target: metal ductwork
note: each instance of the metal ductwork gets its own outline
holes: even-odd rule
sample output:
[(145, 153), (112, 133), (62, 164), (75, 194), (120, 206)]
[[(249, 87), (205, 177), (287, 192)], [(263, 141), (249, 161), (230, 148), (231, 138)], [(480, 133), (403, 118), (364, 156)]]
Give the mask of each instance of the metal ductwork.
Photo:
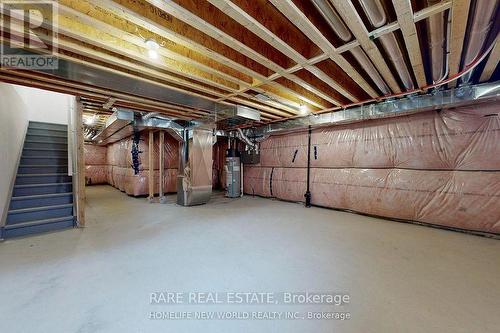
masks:
[[(349, 42), (353, 37), (350, 31), (335, 10), (327, 0), (312, 0), (314, 5), (340, 39), (345, 42)], [(358, 45), (350, 51), (354, 58), (369, 76), (384, 95), (390, 94), (391, 91), (372, 63), (364, 52)]]
[(133, 125), (135, 114), (133, 110), (121, 109), (116, 109), (114, 113), (107, 119), (106, 123), (106, 127), (100, 132), (91, 140), (96, 143), (102, 145), (106, 145), (120, 140), (127, 137), (131, 136), (134, 132)]
[(241, 128), (237, 128), (237, 137), (247, 145), (250, 149), (254, 150), (258, 149), (258, 147), (257, 143), (252, 142), (252, 140), (246, 136), (243, 132)]
[(467, 86), (441, 91), (435, 91), (432, 93), (424, 95), (415, 95), (404, 98), (350, 108), (340, 111), (336, 111), (279, 122), (256, 128), (247, 130), (246, 134), (250, 137), (259, 137), (267, 135), (280, 134), (300, 130), (306, 130), (309, 126), (316, 127), (337, 125), (375, 119), (400, 116), (415, 113), (445, 108), (449, 108), (475, 104), (487, 101), (500, 101), (500, 81), (471, 86)]
[(218, 129), (222, 129), (233, 128), (237, 126), (247, 125), (256, 122), (260, 122), (261, 119), (260, 112), (254, 109), (240, 105), (230, 105), (218, 104), (216, 110), (216, 121)]
[[(379, 37), (378, 39), (395, 68), (406, 90), (413, 90), (414, 86), (412, 78), (405, 61), (404, 56), (399, 46), (394, 33), (390, 32)], [(361, 5), (371, 24), (376, 28), (378, 28), (386, 24), (387, 20), (385, 12), (380, 0), (360, 0)]]
[[(470, 24), (469, 33), (465, 50), (462, 69), (469, 66), (479, 55), (484, 46), (493, 25), (493, 21), (496, 15), (498, 3), (498, 1), (492, 0), (476, 0), (475, 2), (474, 11), (470, 19), (472, 21)], [(462, 78), (462, 82), (468, 82), (472, 75), (472, 71)]]

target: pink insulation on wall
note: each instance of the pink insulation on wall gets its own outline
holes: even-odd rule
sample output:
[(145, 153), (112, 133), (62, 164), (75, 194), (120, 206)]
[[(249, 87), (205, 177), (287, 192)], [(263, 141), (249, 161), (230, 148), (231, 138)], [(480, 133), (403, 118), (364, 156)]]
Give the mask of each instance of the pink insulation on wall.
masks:
[(107, 172), (106, 168), (107, 162), (107, 151), (106, 147), (99, 146), (86, 144), (84, 146), (85, 170), (85, 176), (86, 184), (90, 185), (95, 184), (107, 184)]
[[(377, 120), (313, 130), (311, 140), (311, 179), (310, 188), (314, 205), (348, 210), (385, 217), (416, 221), (455, 228), (500, 234), (500, 127), (499, 106), (494, 104), (482, 104), (471, 107), (465, 107), (437, 112), (428, 112), (402, 117)], [(307, 132), (302, 132), (271, 137), (261, 144), (261, 165), (245, 167), (244, 193), (295, 201), (303, 201), (306, 189), (307, 155)]]
[[(106, 179), (102, 183), (107, 183), (130, 195), (136, 196), (149, 194), (149, 137), (147, 133), (143, 133), (140, 138), (139, 145), (139, 173), (135, 174), (133, 167), (132, 149), (133, 141), (131, 137), (119, 141), (111, 144), (106, 147), (101, 147), (93, 145), (87, 145), (92, 147), (103, 148), (106, 152), (102, 170), (99, 170), (99, 174)], [(172, 192), (176, 192), (177, 171), (179, 158), (178, 153), (178, 142), (171, 135), (166, 135), (164, 149), (164, 183), (163, 188), (166, 193)], [(157, 134), (155, 137), (153, 156), (153, 166), (155, 183), (154, 186), (156, 193), (159, 189), (158, 179), (159, 159), (159, 140)], [(87, 165), (88, 170), (91, 170), (93, 166)], [(93, 152), (89, 148), (88, 153)], [(85, 153), (87, 156), (87, 149)], [(94, 182), (91, 184), (98, 184)]]

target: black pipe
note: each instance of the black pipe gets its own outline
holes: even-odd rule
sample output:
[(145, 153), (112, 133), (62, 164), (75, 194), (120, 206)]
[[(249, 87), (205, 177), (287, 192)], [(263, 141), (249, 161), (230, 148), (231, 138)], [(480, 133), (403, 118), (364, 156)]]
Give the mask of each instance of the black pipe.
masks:
[(311, 161), (310, 157), (311, 151), (311, 139), (312, 129), (310, 125), (309, 124), (308, 136), (308, 140), (307, 161), (307, 189), (305, 195), (305, 205), (306, 209), (311, 207), (311, 203), (310, 182), (310, 167)]

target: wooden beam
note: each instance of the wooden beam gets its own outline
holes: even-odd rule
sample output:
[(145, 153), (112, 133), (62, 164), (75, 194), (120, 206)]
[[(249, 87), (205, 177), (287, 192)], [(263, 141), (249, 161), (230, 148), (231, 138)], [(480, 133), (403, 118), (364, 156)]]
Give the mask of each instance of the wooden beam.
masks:
[[(261, 38), (290, 58), (302, 67), (308, 66), (308, 59), (294, 48), (297, 48), (303, 52), (304, 47), (293, 47), (290, 43), (302, 45), (307, 43), (299, 38), (303, 36), (302, 32), (287, 20), (285, 21), (294, 29), (298, 29), (298, 35), (294, 35), (293, 38), (288, 38), (286, 43), (283, 39), (274, 32), (291, 29), (282, 22), (278, 23), (272, 20), (278, 20), (281, 16), (276, 16), (270, 17), (269, 9), (277, 10), (272, 6), (264, 13), (262, 1), (258, 2), (252, 1), (251, 6), (247, 0), (236, 2), (245, 7), (241, 8), (235, 3), (228, 0), (208, 0), (215, 6)], [(318, 79), (322, 80), (333, 88), (352, 101), (357, 101), (354, 96), (331, 78), (326, 78), (320, 75)], [(340, 105), (339, 101), (331, 96), (325, 95), (320, 91), (314, 89), (310, 91), (337, 105)], [(267, 19), (268, 25), (266, 26), (257, 19), (257, 14), (261, 15), (268, 15)], [(257, 11), (254, 18), (248, 14), (249, 10)], [(297, 80), (297, 78), (290, 75), (292, 80)], [(317, 46), (313, 44), (308, 40), (310, 44), (317, 48)], [(304, 83), (299, 83), (304, 87)], [(260, 8), (256, 8), (261, 4)]]
[(409, 0), (393, 0), (393, 5), (396, 12), (398, 23), (401, 29), (404, 38), (410, 61), (414, 73), (419, 87), (423, 87), (427, 85), (427, 82), (423, 65), (423, 61), (418, 38), (416, 27), (414, 22), (414, 18), (411, 1)]
[(500, 57), (500, 43), (499, 41), (500, 37), (497, 36), (497, 37), (495, 41), (495, 45), (492, 50), (487, 61), (480, 78), (480, 82), (488, 81), (491, 77), (498, 65)]
[(85, 201), (86, 197), (85, 188), (85, 169), (84, 146), (83, 123), (83, 105), (78, 98), (76, 98), (73, 113), (74, 117), (73, 122), (73, 135), (72, 137), (74, 141), (72, 148), (74, 152), (73, 157), (76, 161), (73, 165), (77, 166), (73, 173), (73, 184), (76, 185), (74, 189), (76, 225), (79, 227), (84, 227), (86, 222), (85, 215)]
[[(275, 62), (272, 58), (268, 58), (242, 42), (237, 38), (239, 33), (237, 30), (241, 30), (241, 25), (235, 25), (233, 19), (229, 18), (229, 23), (221, 25), (221, 22), (216, 20), (211, 15), (207, 15), (207, 11), (212, 14), (217, 13), (217, 18), (221, 15), (219, 10), (215, 13), (213, 8), (209, 7), (203, 2), (194, 4), (192, 1), (182, 0), (178, 0), (166, 2), (159, 0), (147, 0), (147, 2), (170, 14), (204, 32), (214, 38), (216, 38), (228, 46), (241, 53), (253, 60), (284, 76), (289, 74), (283, 66), (283, 64)], [(327, 98), (329, 102), (334, 103), (331, 98)], [(322, 94), (318, 91), (315, 91), (314, 94)], [(311, 87), (304, 86), (305, 89), (311, 89)], [(299, 84), (304, 84), (299, 81)]]
[(225, 13), (206, 1), (178, 0), (172, 0), (167, 2), (162, 0), (145, 0), (157, 7), (202, 31), (221, 41), (232, 48), (242, 53), (274, 71), (279, 72), (294, 65), (292, 60), (243, 26)]
[[(104, 31), (109, 32), (113, 32), (113, 37), (117, 38), (121, 35), (129, 36), (127, 41), (133, 43), (139, 47), (143, 46), (143, 40), (136, 36), (130, 36), (129, 37), (130, 33), (124, 32), (108, 24), (100, 22), (84, 14), (76, 13), (74, 9), (62, 5), (62, 13), (68, 13), (74, 16), (76, 20), (83, 18), (85, 18), (84, 22), (93, 27), (100, 27)], [(106, 43), (99, 43), (94, 41), (84, 40), (85, 41), (105, 48), (114, 52), (119, 52), (113, 46), (117, 43), (110, 43), (113, 45), (106, 45)], [(69, 3), (75, 6), (79, 9), (88, 9), (87, 11), (92, 10), (82, 5), (85, 1), (75, 3), (71, 0), (64, 0), (64, 2)], [(132, 49), (127, 55), (134, 55), (134, 60), (141, 60), (141, 54), (134, 53)], [(67, 30), (62, 32), (74, 37), (78, 37), (78, 34)], [(222, 98), (225, 95), (218, 94), (212, 91), (210, 93)], [(108, 8), (102, 9), (94, 12), (101, 13), (107, 11)], [(186, 85), (186, 81), (181, 80), (177, 82)], [(237, 92), (233, 89), (227, 89), (232, 92)], [(199, 90), (201, 87), (193, 87)], [(240, 81), (239, 84), (246, 84)], [(129, 12), (127, 17), (131, 17)], [(194, 75), (192, 78), (197, 79)], [(248, 88), (251, 87), (244, 85)], [(218, 87), (222, 88), (224, 87), (220, 86)], [(264, 104), (268, 104), (266, 101)]]
[(360, 44), (360, 45), (367, 54), (383, 78), (394, 93), (400, 93), (401, 90), (382, 55), (375, 43), (369, 38), (369, 34), (362, 20), (351, 1), (352, 0), (331, 0), (337, 11)]
[(292, 0), (270, 0), (275, 7), (315, 43), (316, 45), (320, 47), (325, 54), (342, 68), (354, 81), (372, 97), (378, 97), (378, 94), (344, 57), (337, 53), (335, 48), (327, 37), (325, 37), (322, 33), (309, 19), (296, 5)]
[(429, 6), (415, 13), (414, 18), (414, 22), (418, 22), (436, 14), (440, 13), (451, 8), (453, 4), (460, 1), (454, 0), (444, 0), (431, 6)]
[[(82, 41), (119, 54), (125, 54), (130, 57), (141, 62), (150, 64), (192, 79), (197, 80), (221, 89), (239, 89), (239, 85), (235, 83), (219, 77), (211, 73), (203, 71), (187, 63), (172, 59), (167, 50), (159, 51), (160, 54), (157, 60), (150, 59), (147, 55), (147, 49), (143, 39), (140, 37), (129, 34), (109, 24), (100, 21), (92, 17), (77, 11), (72, 8), (59, 4), (58, 30), (63, 34)], [(169, 56), (161, 56), (166, 52)]]
[[(78, 0), (61, 0), (60, 4), (78, 11), (97, 20), (107, 24), (122, 32), (124, 39), (132, 43), (138, 42), (139, 46), (144, 47), (144, 40), (150, 38), (154, 40), (161, 46), (157, 52), (166, 57), (188, 64), (206, 72), (210, 72), (227, 80), (241, 84), (252, 84), (252, 78), (217, 61), (210, 59), (201, 53), (168, 39), (164, 34), (159, 34), (127, 20), (100, 6), (96, 6), (92, 1)], [(98, 24), (96, 28), (103, 30)]]
[[(113, 15), (123, 18), (132, 23), (142, 28), (163, 36), (174, 42), (187, 47), (201, 53), (214, 60), (224, 64), (253, 78), (254, 82), (251, 86), (243, 88), (239, 91), (244, 92), (254, 87), (266, 83), (275, 78), (271, 75), (269, 78), (263, 74), (261, 69), (265, 67), (225, 45), (218, 40), (207, 35), (201, 31), (194, 28), (176, 18), (165, 13), (160, 9), (146, 2), (139, 3), (133, 0), (86, 0), (91, 4)], [(324, 60), (325, 56), (319, 56), (310, 60), (311, 64)], [(300, 69), (300, 67), (293, 67), (285, 71), (291, 73)], [(227, 98), (233, 97), (238, 94), (230, 93)], [(168, 15), (168, 19), (164, 18)], [(288, 89), (284, 87), (281, 89)]]
[[(470, 6), (470, 0), (454, 0), (451, 9), (451, 34), (450, 43), (449, 66), (449, 75), (451, 76), (458, 73), (462, 56), (465, 36)], [(457, 81), (455, 81), (449, 84), (456, 87)]]
[[(451, 8), (452, 0), (444, 0), (436, 4), (425, 8), (419, 11), (414, 13), (413, 18), (414, 23), (418, 22), (427, 18), (435, 14), (442, 12)], [(387, 24), (372, 31), (368, 34), (371, 39), (376, 39), (386, 34), (396, 31), (400, 28), (398, 21)], [(354, 40), (337, 48), (337, 53), (343, 53), (348, 51), (360, 45), (358, 41)]]

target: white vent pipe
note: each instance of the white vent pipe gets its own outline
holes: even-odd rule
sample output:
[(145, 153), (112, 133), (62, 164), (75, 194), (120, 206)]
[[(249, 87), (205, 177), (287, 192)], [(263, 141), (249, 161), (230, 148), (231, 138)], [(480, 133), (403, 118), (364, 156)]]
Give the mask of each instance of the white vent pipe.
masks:
[[(484, 46), (485, 42), (492, 27), (496, 12), (498, 1), (492, 0), (476, 0), (474, 12), (471, 18), (469, 38), (465, 50), (464, 59), (462, 68), (469, 66), (478, 56)], [(463, 82), (467, 82), (471, 76), (472, 72), (463, 78)]]
[[(348, 42), (352, 39), (352, 35), (350, 31), (328, 1), (329, 0), (312, 0), (314, 5), (337, 35), (343, 42)], [(390, 94), (391, 91), (385, 82), (371, 62), (362, 49), (358, 46), (350, 50), (351, 53), (356, 60), (377, 86), (381, 90), (384, 95)]]
[[(444, 54), (446, 38), (445, 37), (445, 25), (444, 12), (440, 12), (429, 17), (427, 21), (427, 33), (429, 45), (430, 57), (430, 64), (433, 82), (436, 83), (440, 81), (446, 74), (444, 71)], [(430, 6), (440, 2), (440, 0), (427, 0), (427, 4)]]
[[(412, 78), (404, 59), (404, 57), (395, 36), (392, 32), (383, 35), (378, 38), (394, 66), (403, 84), (407, 90), (413, 90), (414, 86)], [(386, 24), (387, 20), (385, 12), (380, 0), (360, 0), (360, 3), (370, 22), (376, 29)]]

